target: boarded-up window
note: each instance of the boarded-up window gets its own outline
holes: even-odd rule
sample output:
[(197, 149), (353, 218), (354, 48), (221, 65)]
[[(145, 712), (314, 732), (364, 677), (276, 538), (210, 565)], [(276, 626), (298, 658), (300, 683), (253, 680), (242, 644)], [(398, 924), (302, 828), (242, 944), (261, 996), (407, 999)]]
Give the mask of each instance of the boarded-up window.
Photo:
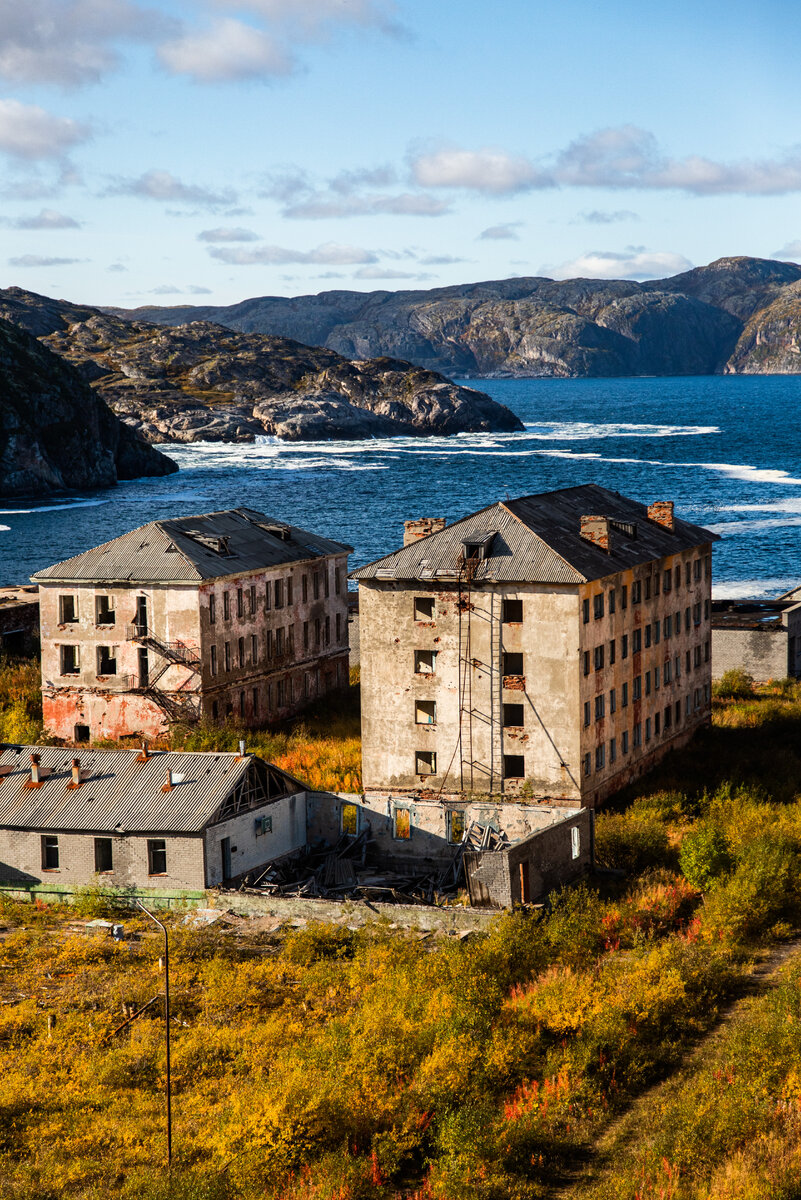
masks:
[(341, 834), (351, 837), (356, 837), (359, 832), (359, 806), (352, 803), (343, 803), (341, 814)]
[(411, 836), (411, 814), (409, 809), (399, 807), (394, 809), (393, 831), (393, 835), (396, 839), (403, 840), (409, 840)]

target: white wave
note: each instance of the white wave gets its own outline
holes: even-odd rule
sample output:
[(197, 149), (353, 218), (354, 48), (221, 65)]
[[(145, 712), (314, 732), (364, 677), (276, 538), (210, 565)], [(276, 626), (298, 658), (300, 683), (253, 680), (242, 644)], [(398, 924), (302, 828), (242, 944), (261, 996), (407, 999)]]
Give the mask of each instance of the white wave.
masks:
[(544, 422), (526, 423), (526, 430), (541, 429), (549, 432), (538, 435), (542, 438), (558, 440), (582, 440), (602, 438), (656, 438), (698, 436), (720, 433), (720, 428), (716, 426), (692, 426), (657, 424), (570, 422)]
[(0, 524), (0, 531), (10, 531), (11, 527), (7, 525), (3, 524)]
[(713, 532), (726, 536), (737, 536), (747, 533), (752, 533), (764, 530), (788, 527), (801, 526), (801, 516), (780, 517), (717, 523), (706, 526)]
[(730, 478), (737, 479), (747, 482), (756, 482), (773, 483), (785, 485), (801, 486), (801, 478), (792, 477), (787, 471), (778, 469), (764, 469), (752, 466), (740, 464), (710, 463), (688, 463), (683, 465), (690, 467), (698, 467), (719, 472)]
[(712, 595), (714, 599), (764, 598), (768, 597), (775, 598), (801, 585), (801, 577), (786, 577), (722, 581), (712, 583)]
[(111, 500), (103, 499), (104, 500), (67, 501), (61, 504), (52, 505), (26, 509), (12, 509), (0, 510), (0, 515), (25, 515), (49, 512), (65, 511), (70, 509), (97, 506), (108, 504)]
[(738, 504), (722, 506), (713, 511), (723, 513), (752, 512), (774, 512), (801, 513), (801, 498), (792, 497), (788, 499), (777, 499), (771, 502), (756, 504)]

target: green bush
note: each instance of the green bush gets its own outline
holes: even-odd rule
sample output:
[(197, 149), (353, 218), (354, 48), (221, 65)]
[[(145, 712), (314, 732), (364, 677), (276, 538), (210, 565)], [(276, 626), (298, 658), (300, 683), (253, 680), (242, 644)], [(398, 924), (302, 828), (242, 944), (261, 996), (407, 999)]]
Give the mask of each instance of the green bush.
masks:
[(692, 885), (704, 893), (722, 876), (732, 870), (733, 862), (728, 840), (719, 828), (706, 826), (686, 835), (682, 842), (679, 854), (679, 863), (683, 874)]
[(716, 698), (725, 699), (748, 699), (754, 697), (754, 681), (752, 676), (747, 672), (739, 668), (727, 670), (713, 685), (713, 694)]
[(671, 858), (667, 833), (663, 824), (657, 817), (630, 811), (625, 814), (603, 814), (597, 818), (595, 830), (595, 851), (596, 863), (602, 867), (621, 870), (631, 873), (638, 873), (650, 867), (669, 865)]
[(734, 872), (714, 889), (707, 902), (706, 919), (710, 928), (735, 941), (764, 936), (777, 923), (786, 919), (797, 920), (799, 905), (798, 881), (799, 855), (795, 844), (780, 833), (773, 832), (755, 840), (745, 848)]

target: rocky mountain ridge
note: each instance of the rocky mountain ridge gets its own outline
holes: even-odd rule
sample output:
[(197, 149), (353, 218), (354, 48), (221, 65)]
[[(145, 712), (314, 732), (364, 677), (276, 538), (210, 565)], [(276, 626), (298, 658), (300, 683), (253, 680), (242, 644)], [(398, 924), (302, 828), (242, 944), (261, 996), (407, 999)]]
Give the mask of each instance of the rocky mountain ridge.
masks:
[(314, 440), (405, 435), (453, 434), (470, 431), (517, 431), (523, 427), (512, 412), (483, 393), (456, 385), (441, 374), (384, 356), (371, 361), (350, 362), (332, 350), (310, 347), (286, 338), (239, 332), (205, 320), (175, 327), (128, 320), (91, 308), (11, 288), (0, 292), (0, 316), (20, 326), (73, 366), (129, 426), (150, 442), (249, 441), (264, 433), (288, 440)]
[(0, 496), (31, 495), (74, 488), (112, 487), (120, 480), (169, 474), (177, 470), (176, 464), (144, 441), (112, 412), (71, 366), (22, 329), (0, 319)]
[(536, 277), (495, 281), (416, 291), (330, 292), (298, 297), (258, 297), (230, 306), (182, 306), (108, 310), (120, 317), (169, 325), (208, 319), (234, 330), (293, 338), (330, 349), (354, 361), (389, 354), (430, 369), (466, 377), (665, 375), (732, 373), (801, 373), (801, 267), (793, 263), (731, 256), (667, 279), (647, 281), (573, 279), (562, 281)]

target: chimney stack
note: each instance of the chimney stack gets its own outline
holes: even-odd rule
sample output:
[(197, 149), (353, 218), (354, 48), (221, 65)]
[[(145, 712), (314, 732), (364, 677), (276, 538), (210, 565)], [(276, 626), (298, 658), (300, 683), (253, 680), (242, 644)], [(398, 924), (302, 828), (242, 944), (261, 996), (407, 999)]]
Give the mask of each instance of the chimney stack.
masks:
[(446, 519), (437, 517), (435, 518), (423, 518), (416, 520), (412, 520), (404, 522), (404, 546), (408, 545), (430, 535), (441, 531), (446, 525)]
[(246, 755), (246, 744), (244, 740), (239, 740), (239, 757), (243, 759)]
[(31, 769), (31, 783), (37, 785), (41, 782), (39, 770), (40, 758), (39, 754), (31, 753), (30, 757)]
[(610, 521), (608, 517), (600, 515), (585, 515), (580, 518), (580, 533), (581, 537), (609, 553), (610, 547)]
[(166, 779), (165, 783), (162, 788), (162, 792), (167, 792), (173, 789), (173, 780), (172, 771), (168, 768), (166, 775)]
[(674, 519), (674, 501), (658, 501), (648, 505), (647, 514), (648, 518), (664, 527), (670, 531), (674, 531), (675, 524)]
[(71, 780), (73, 788), (77, 788), (80, 784), (80, 760), (77, 758), (72, 758), (71, 771), (72, 778)]

